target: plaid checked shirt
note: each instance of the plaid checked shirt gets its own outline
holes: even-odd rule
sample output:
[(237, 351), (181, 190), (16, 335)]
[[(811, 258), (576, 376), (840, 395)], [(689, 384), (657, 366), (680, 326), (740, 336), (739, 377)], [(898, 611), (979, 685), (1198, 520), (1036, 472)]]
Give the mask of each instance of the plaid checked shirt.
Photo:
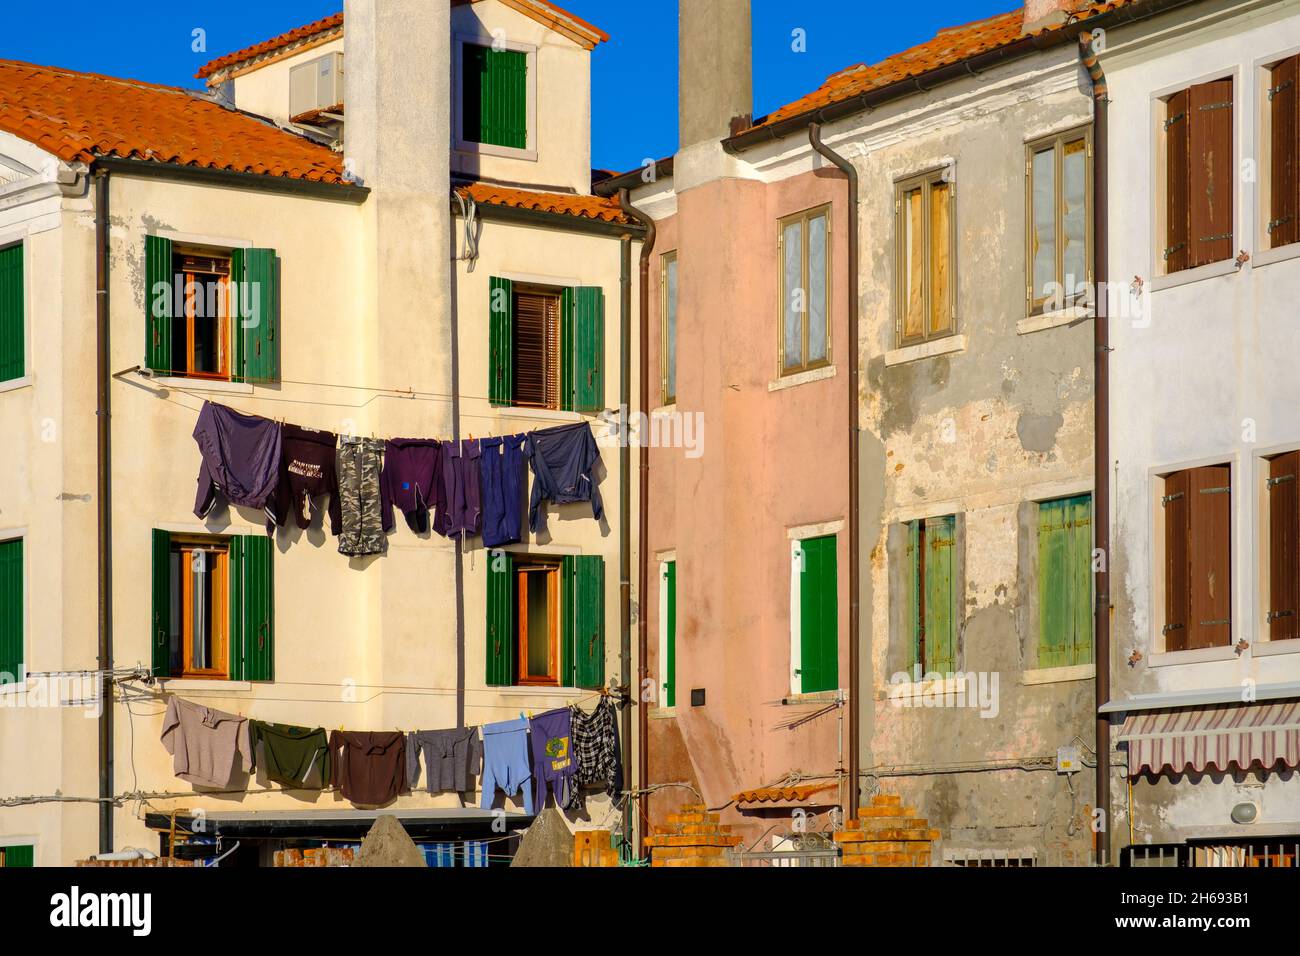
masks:
[(615, 797), (621, 790), (622, 770), (615, 709), (608, 698), (603, 698), (591, 714), (587, 714), (575, 706), (571, 708), (572, 738), (578, 767), (577, 776), (580, 785), (603, 784), (608, 794)]

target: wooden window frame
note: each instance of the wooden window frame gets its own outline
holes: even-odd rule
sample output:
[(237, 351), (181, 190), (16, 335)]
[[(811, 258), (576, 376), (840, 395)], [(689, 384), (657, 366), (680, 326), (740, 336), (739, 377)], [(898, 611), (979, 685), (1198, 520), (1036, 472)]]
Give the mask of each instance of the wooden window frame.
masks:
[[(1085, 143), (1085, 282), (1089, 291), (1094, 287), (1093, 243), (1094, 239), (1094, 188), (1092, 162), (1093, 151), (1092, 126), (1086, 125), (1035, 139), (1026, 144), (1025, 210), (1026, 214), (1026, 291), (1028, 316), (1042, 315), (1051, 296), (1039, 293), (1034, 287), (1034, 204), (1033, 160), (1036, 154), (1048, 147), (1054, 148), (1054, 202), (1056, 257), (1054, 282), (1064, 289), (1064, 158), (1066, 146), (1081, 140)], [(1062, 297), (1061, 309), (1087, 302), (1091, 295), (1086, 290), (1082, 295)]]
[[(228, 680), (230, 671), (230, 658), (229, 539), (208, 536), (176, 534), (171, 537), (172, 552), (181, 554), (180, 607), (182, 665), (181, 672), (172, 676), (179, 679)], [(184, 571), (195, 550), (218, 554), (217, 570), (213, 575), (213, 632), (210, 636), (214, 646), (213, 658), (225, 666), (209, 668), (193, 667), (193, 575)]]
[[(560, 631), (561, 596), (560, 592), (561, 562), (553, 560), (529, 559), (516, 563), (513, 568), (516, 609), (516, 686), (561, 686)], [(543, 675), (529, 674), (529, 648), (531, 636), (528, 631), (528, 588), (531, 576), (545, 575), (547, 592), (549, 634), (546, 639), (548, 643), (548, 673)]]
[[(827, 367), (833, 364), (832, 319), (833, 287), (833, 232), (832, 203), (825, 203), (779, 219), (777, 223), (777, 281), (779, 293), (778, 308), (778, 377), (784, 377)], [(809, 346), (809, 324), (808, 291), (810, 286), (809, 221), (824, 216), (826, 223), (826, 273), (825, 277), (826, 299), (826, 357), (812, 362), (808, 362)], [(802, 365), (787, 365), (785, 353), (785, 312), (790, 290), (786, 288), (784, 253), (784, 238), (786, 227), (796, 223), (800, 223), (802, 237), (801, 260), (801, 287), (805, 292), (802, 325)]]
[[(232, 249), (209, 248), (177, 244), (173, 249), (173, 262), (172, 273), (183, 282), (183, 302), (186, 339), (185, 369), (173, 370), (173, 375), (213, 381), (232, 381), (231, 360), (235, 344), (232, 332), (231, 311), (233, 268)], [(220, 278), (219, 313), (215, 320), (217, 326), (218, 368), (216, 372), (198, 371), (195, 366), (195, 321), (207, 321), (207, 317), (198, 317), (196, 305), (200, 289), (197, 276), (215, 274), (194, 269), (186, 269), (182, 263), (187, 259), (202, 258), (227, 261), (227, 274)], [(179, 321), (179, 316), (172, 319), (173, 323)]]
[[(670, 303), (668, 275), (669, 266), (678, 264), (678, 254), (676, 249), (663, 254), (660, 259), (660, 325), (661, 329), (660, 344), (660, 404), (665, 407), (676, 403), (675, 383), (676, 371), (677, 307), (677, 296)], [(672, 374), (673, 388), (670, 390), (669, 361), (669, 310), (671, 306), (672, 312), (672, 333), (674, 341)], [(680, 271), (678, 270), (678, 288), (680, 288)]]
[[(897, 348), (948, 338), (958, 333), (957, 306), (957, 221), (956, 187), (953, 163), (945, 165), (896, 181), (894, 185), (895, 229), (894, 271), (895, 275), (895, 343)], [(948, 248), (949, 265), (948, 274), (949, 327), (944, 331), (930, 332), (933, 292), (931, 280), (932, 271), (931, 200), (932, 187), (938, 183), (944, 183), (949, 191)], [(906, 296), (910, 277), (906, 269), (906, 223), (903, 199), (908, 193), (920, 189), (922, 196), (921, 222), (923, 227), (922, 288), (925, 327), (921, 335), (905, 336), (906, 312)]]
[[(1259, 183), (1257, 217), (1258, 225), (1257, 264), (1263, 264), (1272, 258), (1300, 254), (1300, 227), (1292, 226), (1297, 238), (1275, 244), (1274, 237), (1277, 230), (1285, 222), (1274, 220), (1272, 210), (1277, 171), (1274, 167), (1274, 130), (1273, 115), (1274, 71), (1290, 60), (1297, 60), (1297, 76), (1296, 85), (1300, 85), (1300, 51), (1294, 50), (1284, 55), (1273, 55), (1259, 62), (1256, 74), (1258, 80), (1259, 100), (1258, 125), (1259, 133), (1258, 153), (1261, 158), (1258, 174)], [(1300, 145), (1291, 161), (1296, 169), (1296, 176), (1300, 179)], [(1300, 217), (1300, 201), (1296, 213)]]
[[(563, 345), (561, 332), (563, 321), (562, 288), (516, 283), (512, 289), (512, 347), (515, 351), (512, 360), (511, 407), (547, 410), (560, 410), (564, 403), (562, 392), (562, 377)], [(544, 335), (543, 374), (549, 376), (551, 383), (546, 400), (542, 403), (521, 401), (517, 386), (520, 365), (518, 349), (519, 345), (520, 296), (544, 297), (554, 305), (554, 316), (548, 318), (555, 326)]]

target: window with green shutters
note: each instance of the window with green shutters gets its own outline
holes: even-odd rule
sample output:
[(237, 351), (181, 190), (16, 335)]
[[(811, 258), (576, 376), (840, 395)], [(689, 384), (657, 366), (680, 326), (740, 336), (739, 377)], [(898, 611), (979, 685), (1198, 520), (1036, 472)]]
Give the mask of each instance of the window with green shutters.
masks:
[(910, 603), (912, 638), (912, 667), (919, 665), (923, 676), (930, 673), (948, 674), (956, 670), (960, 583), (957, 579), (956, 540), (956, 516), (949, 515), (916, 520), (909, 523), (907, 552), (911, 590)]
[(0, 684), (23, 682), (25, 675), (24, 660), (25, 630), (24, 541), (20, 538), (0, 541)]
[(792, 638), (791, 643), (791, 687), (793, 693), (812, 693), (838, 689), (838, 608), (837, 537), (833, 535), (792, 542), (791, 605)]
[(0, 868), (34, 868), (35, 846), (28, 844), (0, 845)]
[(271, 539), (264, 535), (230, 536), (175, 535), (163, 530), (152, 531), (152, 579), (151, 660), (154, 676), (263, 681), (274, 680), (274, 583)]
[(1092, 536), (1091, 495), (1082, 495), (1038, 503), (1038, 565), (1038, 667), (1073, 666), (1092, 662)]
[[(489, 556), (486, 573), (485, 681), (488, 686), (511, 686), (521, 682), (521, 668), (527, 666), (534, 675), (545, 669), (519, 660), (521, 647), (529, 650), (548, 630), (538, 619), (556, 620), (556, 671), (551, 681), (558, 686), (599, 688), (605, 681), (604, 602), (604, 559), (599, 556), (566, 556), (558, 560), (559, 583), (554, 598), (547, 590), (543, 608), (519, 607), (520, 596), (529, 592), (526, 584), (521, 588), (520, 576), (537, 570), (538, 560), (497, 550)], [(521, 641), (522, 628), (534, 631)]]
[(529, 148), (528, 125), (528, 56), (526, 52), (511, 50), (495, 50), (487, 46), (466, 43), (462, 45), (462, 68), (461, 85), (462, 107), (462, 139), (469, 143), (477, 143), (521, 150)]
[(257, 248), (220, 249), (179, 245), (166, 237), (150, 235), (145, 240), (145, 365), (158, 375), (262, 383), (280, 381), (281, 278), (280, 261), (273, 249)]
[(26, 374), (26, 335), (23, 244), (0, 248), (0, 382), (10, 381), (21, 378)]
[(668, 708), (675, 708), (676, 622), (676, 561), (660, 562), (660, 628), (659, 651), (660, 698), (661, 706)]
[(551, 288), (518, 283), (498, 276), (489, 279), (489, 338), (488, 397), (494, 406), (534, 407), (596, 413), (604, 408), (604, 345), (605, 307), (604, 290), (598, 287)]

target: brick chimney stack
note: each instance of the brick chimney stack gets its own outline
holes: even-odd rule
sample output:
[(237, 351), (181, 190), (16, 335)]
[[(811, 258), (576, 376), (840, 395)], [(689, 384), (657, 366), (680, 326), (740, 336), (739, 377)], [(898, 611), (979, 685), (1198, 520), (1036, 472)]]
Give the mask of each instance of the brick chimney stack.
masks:
[(1040, 29), (1059, 26), (1065, 23), (1078, 4), (1080, 0), (1025, 0), (1022, 25), (1022, 33), (1026, 34)]

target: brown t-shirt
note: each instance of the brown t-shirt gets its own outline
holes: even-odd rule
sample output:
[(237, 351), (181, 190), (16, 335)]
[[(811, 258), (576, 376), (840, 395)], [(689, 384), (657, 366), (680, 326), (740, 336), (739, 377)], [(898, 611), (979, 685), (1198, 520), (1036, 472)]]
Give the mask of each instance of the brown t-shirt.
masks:
[(406, 775), (405, 735), (401, 732), (350, 732), (337, 730), (330, 733), (329, 745), (332, 768), (332, 782), (348, 800), (356, 804), (376, 806), (386, 804), (401, 794), (409, 793)]

